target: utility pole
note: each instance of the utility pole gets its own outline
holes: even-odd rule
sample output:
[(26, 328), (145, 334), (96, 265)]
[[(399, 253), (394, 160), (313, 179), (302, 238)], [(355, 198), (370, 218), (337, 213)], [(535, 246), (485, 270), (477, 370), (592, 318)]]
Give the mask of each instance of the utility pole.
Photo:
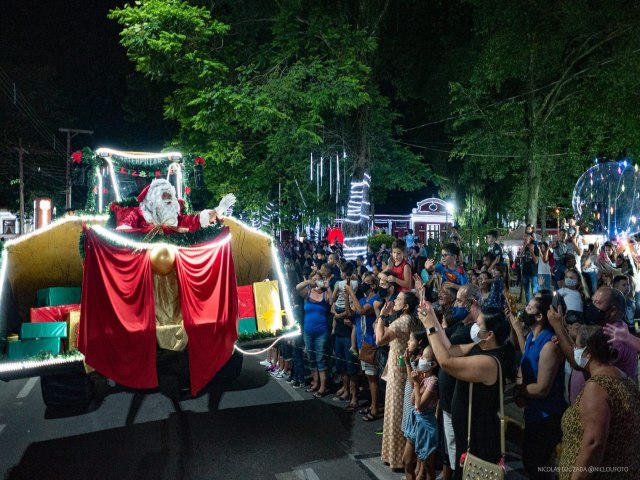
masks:
[(25, 212), (24, 203), (24, 169), (23, 154), (28, 154), (28, 152), (22, 148), (22, 140), (20, 137), (19, 142), (19, 148), (17, 149), (19, 154), (19, 200), (20, 210), (19, 227), (20, 235), (23, 235), (25, 232), (24, 228), (25, 224), (24, 219)]
[(68, 128), (59, 128), (59, 131), (67, 134), (67, 144), (66, 167), (66, 208), (68, 209), (72, 208), (72, 198), (71, 175), (71, 139), (78, 134), (84, 134), (93, 135), (93, 130), (70, 129)]

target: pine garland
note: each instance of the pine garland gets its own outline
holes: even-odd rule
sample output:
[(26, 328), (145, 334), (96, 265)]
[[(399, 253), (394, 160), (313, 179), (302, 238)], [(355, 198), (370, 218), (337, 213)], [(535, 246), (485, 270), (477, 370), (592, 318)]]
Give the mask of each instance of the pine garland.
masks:
[(257, 340), (279, 337), (283, 335), (297, 330), (298, 329), (297, 325), (292, 327), (286, 327), (276, 330), (276, 332), (266, 331), (261, 331), (250, 333), (239, 333), (237, 343), (243, 343), (252, 341)]

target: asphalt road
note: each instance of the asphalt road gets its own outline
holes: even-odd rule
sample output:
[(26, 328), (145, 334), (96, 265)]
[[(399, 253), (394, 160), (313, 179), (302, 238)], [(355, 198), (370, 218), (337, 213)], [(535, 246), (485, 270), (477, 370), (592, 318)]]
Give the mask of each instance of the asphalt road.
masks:
[[(343, 410), (345, 404), (332, 401), (330, 396), (318, 401), (302, 389), (294, 390), (284, 382), (267, 376), (255, 357), (246, 357), (240, 378), (232, 385), (194, 399), (177, 402), (160, 393), (140, 395), (125, 391), (108, 395), (98, 409), (90, 413), (65, 418), (45, 419), (38, 377), (0, 384), (0, 468), (5, 479), (154, 479), (274, 479), (279, 480), (314, 479), (401, 479), (402, 475), (393, 473), (379, 461), (381, 437), (374, 433), (383, 421), (367, 423), (360, 420), (361, 415), (348, 413)], [(524, 478), (517, 471), (520, 467), (516, 446), (510, 445), (509, 468), (509, 478)]]

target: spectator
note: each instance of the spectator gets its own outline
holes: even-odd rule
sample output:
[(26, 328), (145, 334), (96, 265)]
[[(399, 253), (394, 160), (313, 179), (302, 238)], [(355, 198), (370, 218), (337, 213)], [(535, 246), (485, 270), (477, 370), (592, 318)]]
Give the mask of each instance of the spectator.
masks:
[(636, 308), (634, 296), (633, 297), (629, 277), (626, 275), (616, 275), (613, 280), (613, 288), (620, 291), (624, 295), (626, 302), (626, 309), (624, 319), (630, 332), (635, 335), (636, 331), (635, 326), (635, 314)]
[(356, 360), (351, 349), (352, 345), (352, 331), (354, 327), (353, 309), (347, 308), (346, 304), (351, 300), (345, 289), (348, 284), (353, 291), (358, 289), (358, 281), (352, 279), (354, 272), (354, 266), (350, 261), (343, 265), (341, 273), (342, 279), (335, 284), (332, 309), (333, 321), (331, 333), (334, 337), (335, 367), (337, 373), (341, 376), (342, 382), (341, 394), (335, 396), (334, 401), (350, 401), (348, 409), (354, 413), (358, 405), (357, 392), (357, 375), (358, 371)]
[(441, 251), (442, 261), (434, 266), (435, 262), (431, 259), (427, 260), (425, 266), (430, 273), (435, 272), (442, 276), (444, 282), (450, 283), (452, 287), (456, 289), (465, 284), (468, 283), (468, 279), (462, 267), (457, 265), (457, 257), (460, 251), (460, 250), (455, 244), (449, 243), (444, 246)]
[[(451, 406), (456, 446), (456, 465), (460, 464), (460, 456), (468, 450), (467, 434), (469, 401), (469, 383), (474, 382), (472, 409), (471, 453), (491, 463), (497, 463), (501, 460), (500, 441), (500, 420), (498, 415), (500, 394), (503, 385), (499, 380), (499, 361), (503, 374), (503, 379), (512, 378), (515, 368), (514, 350), (508, 339), (510, 329), (504, 313), (494, 308), (483, 310), (472, 327), (471, 336), (477, 347), (465, 356), (453, 356), (450, 352), (451, 346), (443, 330), (438, 324), (432, 309), (428, 304), (419, 310), (419, 317), (429, 334), (429, 340), (441, 369), (457, 379)], [(454, 479), (462, 479), (462, 468), (457, 468), (454, 474)]]
[(565, 279), (564, 283), (565, 287), (559, 289), (558, 292), (563, 298), (564, 302), (566, 305), (566, 312), (565, 321), (569, 324), (577, 323), (582, 323), (584, 300), (580, 290), (582, 276), (574, 269), (568, 269), (565, 273)]
[(304, 310), (304, 340), (312, 376), (311, 386), (306, 390), (313, 393), (316, 398), (321, 398), (328, 393), (328, 377), (325, 351), (329, 337), (327, 318), (331, 305), (331, 299), (327, 292), (328, 288), (320, 274), (315, 272), (309, 280), (300, 283), (295, 287), (301, 297), (305, 299)]
[(531, 329), (524, 346), (517, 385), (513, 392), (517, 404), (524, 407), (524, 416), (525, 424), (522, 459), (530, 479), (549, 479), (554, 477), (553, 473), (544, 471), (544, 467), (552, 467), (552, 455), (562, 436), (561, 425), (561, 418), (567, 406), (564, 396), (564, 371), (562, 367), (564, 357), (560, 349), (551, 339), (555, 334), (548, 323), (547, 313), (551, 304), (551, 298), (547, 296), (542, 298), (535, 297), (529, 302), (522, 317), (525, 325)]
[(554, 278), (558, 288), (562, 288), (564, 285), (564, 273), (566, 269), (564, 262), (565, 255), (569, 252), (569, 246), (567, 243), (567, 229), (561, 228), (558, 234), (558, 239), (552, 244), (553, 251), (553, 255), (555, 266)]
[(540, 254), (537, 266), (537, 281), (534, 290), (534, 294), (541, 289), (550, 290), (551, 288), (551, 272), (549, 262), (549, 258), (550, 252), (548, 243), (543, 241), (539, 244)]
[(407, 250), (411, 248), (415, 245), (417, 237), (414, 234), (414, 233), (413, 229), (408, 229), (408, 232), (403, 238), (405, 242)]
[[(419, 325), (414, 316), (418, 301), (414, 293), (405, 291), (400, 293), (393, 304), (387, 303), (382, 310), (382, 314), (375, 324), (376, 341), (378, 345), (390, 345), (389, 358), (383, 375), (387, 380), (382, 450), (382, 461), (387, 464), (395, 471), (404, 471), (404, 465), (402, 459), (405, 441), (401, 430), (403, 403), (403, 394), (406, 377), (406, 370), (399, 357), (403, 356), (407, 346), (410, 332), (418, 329)], [(385, 327), (385, 319), (390, 315), (392, 311), (399, 316), (389, 327)]]
[(537, 265), (540, 252), (539, 248), (535, 243), (534, 238), (532, 234), (525, 234), (523, 241), (523, 247), (520, 253), (522, 277), (522, 285), (524, 289), (527, 304), (531, 300), (534, 279), (537, 279)]
[(477, 279), (479, 287), (482, 293), (483, 299), (486, 300), (491, 290), (492, 284), (492, 279), (491, 275), (488, 271), (484, 271), (479, 274)]
[[(362, 278), (361, 289), (364, 295), (358, 300), (353, 290), (350, 285), (345, 286), (345, 291), (349, 296), (351, 301), (348, 305), (353, 305), (356, 314), (355, 321), (357, 348), (361, 349), (364, 342), (377, 347), (375, 340), (374, 331), (374, 323), (376, 319), (376, 314), (373, 306), (375, 301), (381, 301), (377, 294), (377, 286), (376, 277), (367, 271)], [(361, 360), (360, 364), (368, 382), (371, 399), (370, 406), (359, 412), (363, 415), (362, 420), (367, 422), (377, 420), (380, 416), (378, 374), (378, 366)]]
[(399, 238), (392, 243), (392, 259), (391, 268), (389, 268), (384, 272), (387, 282), (396, 284), (398, 293), (404, 291), (411, 289), (412, 279), (412, 275), (411, 268), (405, 259), (406, 251), (406, 245), (404, 241)]
[[(592, 297), (592, 302), (584, 312), (584, 322), (588, 325), (603, 325), (607, 324), (622, 325), (627, 328), (623, 320), (626, 309), (626, 302), (622, 293), (609, 287), (600, 287)], [(582, 373), (585, 369), (577, 363), (574, 356), (575, 345), (568, 333), (563, 323), (563, 313), (560, 307), (557, 312), (552, 306), (547, 315), (550, 324), (556, 333), (557, 340), (565, 357), (571, 365), (572, 369), (569, 390), (569, 400), (571, 404), (585, 385), (586, 378)], [(634, 349), (623, 343), (618, 349), (618, 354), (614, 361), (613, 365), (617, 367), (630, 378), (636, 379), (638, 366), (637, 355)]]
[(498, 241), (499, 234), (497, 230), (491, 230), (486, 234), (486, 239), (488, 246), (488, 253), (491, 259), (491, 263), (486, 267), (489, 269), (493, 268), (497, 264), (502, 262), (503, 254), (503, 250)]
[(438, 424), (435, 414), (438, 401), (438, 389), (437, 376), (438, 368), (433, 351), (430, 347), (426, 347), (422, 356), (418, 362), (417, 369), (412, 372), (413, 389), (411, 399), (412, 407), (411, 416), (412, 414), (411, 428), (407, 433), (407, 447), (412, 449), (418, 461), (416, 472), (412, 477), (411, 472), (407, 472), (406, 479), (415, 478), (430, 480), (435, 480), (435, 455), (439, 441), (439, 431)]
[[(452, 355), (465, 355), (473, 345), (471, 338), (471, 329), (480, 314), (483, 299), (480, 289), (476, 286), (468, 284), (461, 287), (457, 292), (452, 314), (453, 322), (444, 330), (450, 346), (448, 351)], [(450, 478), (454, 471), (458, 469), (456, 442), (453, 426), (452, 411), (452, 401), (457, 380), (445, 370), (439, 369), (438, 376), (440, 399), (439, 408), (442, 412), (442, 421), (444, 436), (442, 446), (445, 465), (443, 472), (445, 478)]]
[[(576, 362), (589, 373), (590, 377), (573, 405), (567, 409), (562, 419), (563, 445), (560, 461), (560, 479), (588, 478), (598, 479), (610, 478), (636, 480), (640, 471), (640, 457), (637, 453), (637, 447), (640, 443), (640, 394), (634, 381), (613, 365), (617, 360), (618, 352), (607, 343), (607, 338), (601, 328), (583, 326), (579, 332), (574, 356)], [(622, 466), (627, 468), (623, 471), (610, 469)], [(590, 473), (593, 467), (597, 467), (594, 473)]]

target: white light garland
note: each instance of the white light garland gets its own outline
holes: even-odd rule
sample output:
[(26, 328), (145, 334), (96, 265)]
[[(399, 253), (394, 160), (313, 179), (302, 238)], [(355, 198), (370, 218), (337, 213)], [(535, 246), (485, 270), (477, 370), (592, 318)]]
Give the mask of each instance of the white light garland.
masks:
[(301, 331), (299, 325), (296, 331), (289, 332), (279, 337), (269, 346), (263, 349), (256, 351), (251, 352), (244, 350), (236, 345), (234, 345), (234, 349), (239, 352), (245, 355), (253, 356), (263, 354), (268, 351), (272, 348), (280, 341), (284, 339), (293, 338), (301, 335)]
[(73, 356), (57, 356), (52, 358), (39, 360), (30, 360), (16, 361), (0, 362), (0, 373), (8, 373), (21, 371), (56, 365), (62, 365), (71, 363), (82, 362), (85, 356), (78, 352)]
[(98, 148), (95, 153), (102, 158), (106, 158), (112, 156), (116, 156), (129, 159), (144, 160), (166, 159), (173, 160), (182, 160), (182, 153), (176, 151), (172, 152), (157, 153), (137, 152), (129, 152), (121, 151), (109, 148)]

